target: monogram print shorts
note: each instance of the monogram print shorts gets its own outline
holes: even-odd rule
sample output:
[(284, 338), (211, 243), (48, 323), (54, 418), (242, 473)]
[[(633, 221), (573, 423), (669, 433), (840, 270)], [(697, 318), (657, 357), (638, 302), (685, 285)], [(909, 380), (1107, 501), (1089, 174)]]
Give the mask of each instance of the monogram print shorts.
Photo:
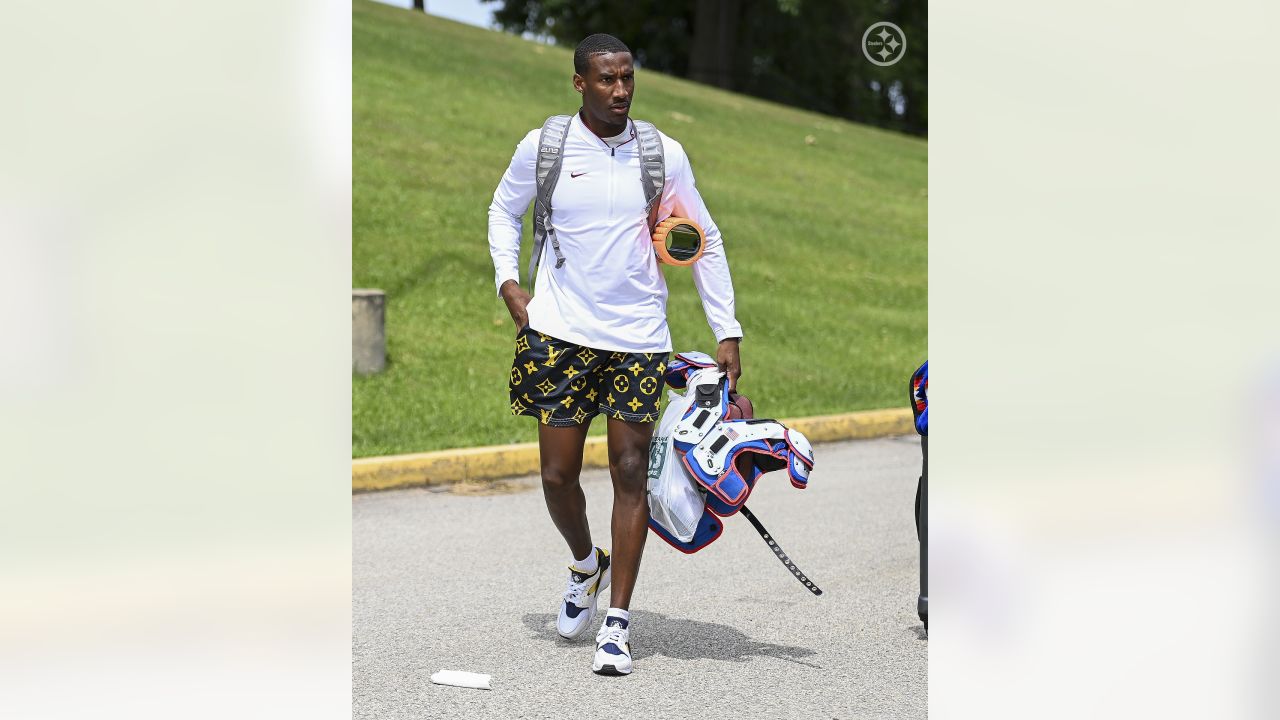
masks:
[(599, 413), (628, 422), (657, 422), (659, 414), (662, 380), (669, 354), (613, 352), (585, 347), (549, 336), (527, 327), (517, 334), (509, 384), (512, 415), (536, 416), (540, 423), (553, 426), (580, 425)]

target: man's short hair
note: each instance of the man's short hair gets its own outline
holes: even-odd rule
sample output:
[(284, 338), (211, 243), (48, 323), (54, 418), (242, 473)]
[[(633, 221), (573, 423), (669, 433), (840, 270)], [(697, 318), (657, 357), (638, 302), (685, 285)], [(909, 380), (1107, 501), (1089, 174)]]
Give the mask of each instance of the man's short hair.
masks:
[(577, 45), (574, 54), (574, 67), (577, 74), (585, 77), (589, 66), (589, 57), (599, 54), (624, 53), (632, 54), (630, 50), (622, 41), (611, 35), (600, 33), (589, 35)]

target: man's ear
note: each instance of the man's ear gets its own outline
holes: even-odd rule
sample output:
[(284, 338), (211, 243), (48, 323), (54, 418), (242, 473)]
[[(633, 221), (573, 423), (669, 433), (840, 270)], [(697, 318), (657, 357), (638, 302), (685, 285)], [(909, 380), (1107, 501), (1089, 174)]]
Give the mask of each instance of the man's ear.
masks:
[(573, 84), (576, 91), (582, 94), (584, 90), (585, 79), (579, 74), (575, 73), (573, 77)]

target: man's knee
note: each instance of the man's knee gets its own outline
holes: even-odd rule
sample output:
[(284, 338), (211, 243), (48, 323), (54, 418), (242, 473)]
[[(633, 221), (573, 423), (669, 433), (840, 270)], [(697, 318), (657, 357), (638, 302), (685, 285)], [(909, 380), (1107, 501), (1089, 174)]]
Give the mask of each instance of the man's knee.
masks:
[(643, 449), (637, 448), (628, 448), (615, 454), (610, 460), (611, 470), (614, 477), (629, 488), (638, 488), (643, 490), (646, 481), (648, 456), (647, 447)]
[(543, 465), (541, 469), (542, 482), (545, 488), (554, 491), (572, 490), (580, 485), (580, 472), (557, 464), (548, 463)]

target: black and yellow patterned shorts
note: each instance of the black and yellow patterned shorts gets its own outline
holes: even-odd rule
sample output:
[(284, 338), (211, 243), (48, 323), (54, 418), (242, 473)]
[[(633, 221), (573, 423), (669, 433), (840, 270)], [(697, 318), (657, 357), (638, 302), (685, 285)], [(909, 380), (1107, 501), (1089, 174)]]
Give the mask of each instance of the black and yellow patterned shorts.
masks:
[(639, 353), (613, 352), (585, 347), (549, 336), (527, 327), (516, 336), (515, 355), (509, 383), (512, 414), (536, 417), (543, 424), (553, 426), (579, 425), (598, 414), (629, 422), (656, 422), (659, 417), (662, 377), (666, 369), (667, 352)]

